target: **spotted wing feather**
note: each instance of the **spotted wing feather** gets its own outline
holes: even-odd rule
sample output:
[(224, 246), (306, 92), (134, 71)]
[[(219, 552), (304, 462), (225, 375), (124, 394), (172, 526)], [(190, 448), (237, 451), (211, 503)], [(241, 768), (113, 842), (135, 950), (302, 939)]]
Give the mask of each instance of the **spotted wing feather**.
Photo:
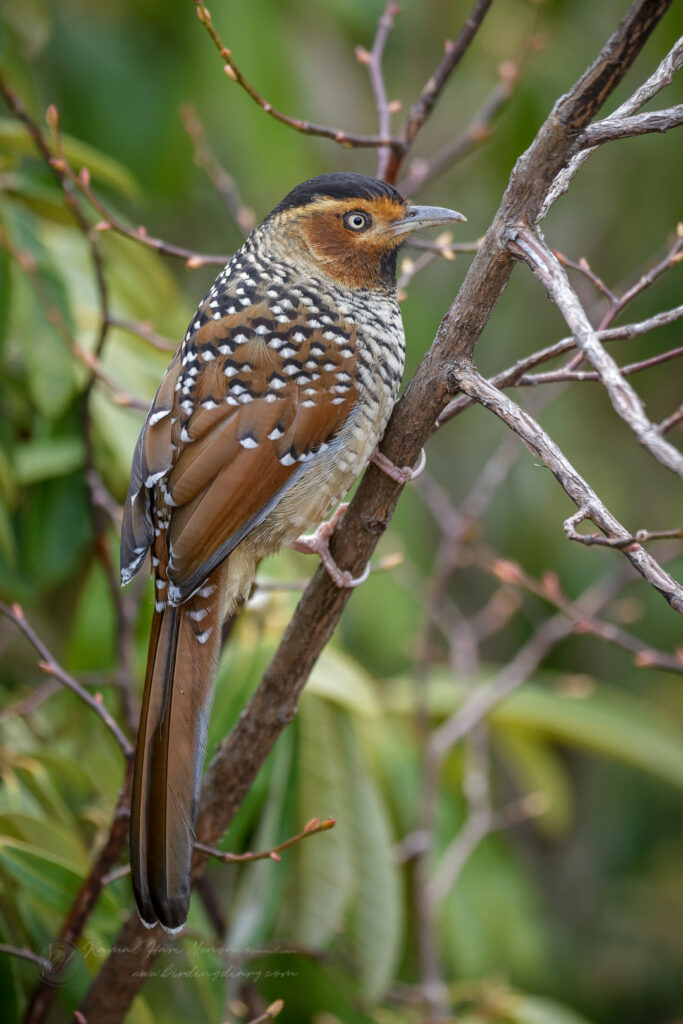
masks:
[(186, 600), (247, 534), (263, 520), (304, 471), (308, 462), (335, 439), (352, 411), (356, 395), (356, 346), (354, 326), (333, 315), (320, 320), (306, 305), (304, 292), (288, 301), (288, 311), (263, 299), (216, 319), (207, 300), (199, 310), (194, 325), (167, 374), (140, 436), (124, 525), (125, 555), (130, 575), (137, 570), (158, 526), (169, 531), (169, 597), (175, 604)]

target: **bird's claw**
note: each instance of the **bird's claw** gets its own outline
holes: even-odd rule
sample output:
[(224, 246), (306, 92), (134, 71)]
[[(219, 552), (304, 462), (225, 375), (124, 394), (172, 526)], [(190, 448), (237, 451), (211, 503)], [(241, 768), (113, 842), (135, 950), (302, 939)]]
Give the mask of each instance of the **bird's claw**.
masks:
[(370, 572), (369, 562), (359, 577), (353, 577), (349, 571), (340, 569), (334, 560), (329, 550), (329, 539), (348, 508), (348, 503), (341, 503), (331, 518), (327, 521), (321, 523), (313, 534), (300, 536), (289, 545), (293, 550), (305, 553), (318, 555), (328, 574), (338, 588), (354, 588), (367, 580)]
[(426, 454), (423, 447), (417, 466), (414, 468), (397, 466), (376, 449), (370, 457), (370, 461), (374, 462), (382, 471), (392, 479), (401, 484), (405, 484), (414, 480), (421, 475), (425, 468), (426, 464)]

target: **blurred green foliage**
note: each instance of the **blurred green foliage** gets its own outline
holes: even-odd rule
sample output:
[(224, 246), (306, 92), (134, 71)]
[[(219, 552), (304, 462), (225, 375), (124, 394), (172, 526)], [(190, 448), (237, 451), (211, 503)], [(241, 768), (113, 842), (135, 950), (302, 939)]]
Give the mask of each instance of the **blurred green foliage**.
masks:
[[(282, 1021), (403, 1023), (423, 1018), (401, 995), (419, 978), (411, 867), (396, 860), (396, 845), (419, 822), (422, 743), (411, 676), (439, 535), (419, 496), (408, 489), (379, 553), (404, 552), (403, 567), (373, 577), (354, 595), (334, 642), (314, 670), (295, 722), (282, 736), (221, 845), (227, 850), (268, 849), (317, 817), (334, 816), (337, 826), (282, 853), (282, 862), (212, 867), (209, 875), (226, 927), (219, 942), (201, 900), (194, 898), (188, 932), (165, 957), (129, 1013), (130, 1022), (246, 1020), (245, 991), (285, 1000)], [(537, 675), (489, 716), (494, 799), (540, 793), (545, 811), (530, 824), (485, 838), (440, 907), (436, 928), (455, 1018), (461, 1024), (673, 1024), (682, 1004), (680, 789), (683, 784), (681, 697), (673, 676), (636, 668), (628, 655), (588, 636), (572, 636), (555, 648)], [(93, 351), (99, 326), (99, 303), (89, 247), (21, 126), (7, 115), (0, 130), (0, 597), (22, 603), (32, 623), (60, 660), (121, 716), (116, 670), (116, 607), (105, 569), (118, 561), (117, 537), (93, 515), (86, 473), (91, 458), (114, 497), (122, 501), (142, 412), (116, 404), (107, 386), (97, 383), (83, 406), (89, 371), (73, 350)], [(177, 109), (190, 100), (204, 121), (212, 145), (259, 218), (297, 181), (334, 168), (374, 172), (374, 154), (295, 134), (265, 115), (222, 74), (219, 61), (187, 2), (2, 0), (0, 46), (4, 71), (41, 125), (47, 103), (57, 103), (68, 160), (90, 168), (94, 189), (123, 217), (185, 247), (228, 253), (240, 244), (240, 235), (194, 160)], [(59, 690), (27, 714), (10, 710), (45, 683), (25, 642), (1, 619), (2, 789), (0, 796), (0, 941), (41, 951), (54, 938), (107, 830), (122, 778), (122, 759), (108, 732), (72, 694)], [(499, 62), (516, 57), (530, 32), (544, 35), (546, 47), (531, 57), (490, 141), (424, 192), (424, 199), (465, 210), (473, 238), (485, 231), (512, 166), (558, 95), (578, 77), (626, 8), (622, 1), (510, 0), (495, 7), (417, 144), (416, 157), (432, 154), (466, 124), (496, 82)], [(380, 0), (259, 0), (251, 4), (214, 0), (211, 13), (242, 68), (271, 103), (290, 113), (353, 130), (372, 131), (376, 120), (364, 68), (352, 58), (354, 45), (371, 45)], [(612, 285), (633, 278), (663, 251), (680, 217), (680, 133), (607, 146), (593, 157), (545, 225), (552, 245), (591, 264)], [(675, 526), (675, 484), (622, 428), (596, 385), (565, 389), (541, 415), (543, 423), (616, 514), (633, 528)], [(510, 471), (480, 528), (495, 551), (537, 574), (552, 568), (569, 594), (578, 594), (620, 556), (566, 544), (560, 523), (571, 510), (566, 494), (525, 453)], [(151, 323), (158, 333), (177, 340), (215, 272), (187, 269), (109, 231), (98, 234), (114, 316)], [(230, 728), (259, 679), (295, 603), (291, 596), (274, 593), (247, 611), (222, 658), (207, 756)], [(384, 59), (390, 94), (410, 104), (466, 16), (467, 4), (428, 0), (403, 5)], [(491, 372), (565, 334), (559, 316), (528, 275), (517, 271), (480, 343), (478, 363)], [(430, 442), (430, 467), (457, 505), (502, 437), (503, 426), (475, 408)], [(57, 1021), (76, 1006), (132, 905), (128, 879), (108, 884), (84, 932), (77, 968), (58, 992)], [(416, 367), (467, 268), (467, 256), (416, 278), (404, 307), (409, 371)], [(149, 401), (169, 359), (138, 336), (111, 329), (102, 368), (122, 392)], [(643, 582), (633, 582), (610, 608), (612, 617), (667, 651), (680, 638), (680, 621)], [(463, 754), (457, 749), (447, 757), (438, 798), (437, 860), (464, 821)], [(424, 686), (424, 715), (435, 725), (461, 704), (472, 680), (455, 679), (440, 648)], [(487, 645), (480, 683), (509, 660), (548, 610), (540, 599), (527, 598), (521, 615)], [(18, 1020), (37, 978), (35, 965), (0, 955), (0, 1001), (7, 1020)], [(683, 28), (683, 11), (675, 4), (612, 102), (619, 103), (653, 68)], [(638, 379), (653, 420), (680, 403), (680, 377), (664, 367)], [(483, 606), (496, 584), (467, 568), (456, 575), (452, 594), (466, 616)], [(635, 320), (680, 302), (680, 271), (662, 278), (632, 309)], [(286, 553), (262, 569), (269, 578), (286, 581), (311, 569), (305, 560)], [(136, 682), (143, 671), (151, 595), (145, 586), (135, 637)], [(648, 339), (663, 351), (681, 332), (673, 325)], [(644, 352), (634, 341), (619, 350), (625, 361)], [(680, 81), (666, 93), (666, 105), (682, 100)]]

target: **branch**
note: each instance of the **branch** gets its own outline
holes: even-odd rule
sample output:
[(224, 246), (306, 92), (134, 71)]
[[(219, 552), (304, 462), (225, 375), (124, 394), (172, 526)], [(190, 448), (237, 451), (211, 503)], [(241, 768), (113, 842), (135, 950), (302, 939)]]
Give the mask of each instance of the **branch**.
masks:
[(412, 108), (410, 114), (401, 131), (400, 140), (400, 148), (395, 151), (392, 162), (387, 169), (387, 181), (396, 182), (402, 163), (416, 136), (429, 116), (448, 80), (472, 42), (494, 0), (476, 0), (460, 33), (454, 41), (448, 40), (445, 45), (446, 54), (435, 71), (423, 88), (419, 98)]
[[(379, 135), (385, 138), (391, 136), (391, 116), (396, 107), (388, 102), (382, 67), (382, 60), (387, 40), (393, 26), (395, 18), (400, 12), (400, 7), (392, 0), (387, 0), (385, 8), (379, 20), (372, 50), (369, 52), (360, 47), (356, 49), (357, 60), (367, 65), (378, 115)], [(381, 178), (385, 176), (391, 157), (391, 147), (379, 146), (376, 177)]]
[(588, 126), (583, 134), (584, 145), (594, 148), (606, 142), (622, 139), (655, 132), (664, 133), (683, 124), (683, 103), (675, 106), (652, 112), (626, 117), (619, 118), (614, 115), (604, 120)]
[(246, 78), (235, 62), (231, 52), (224, 44), (213, 24), (211, 14), (202, 0), (195, 0), (197, 17), (209, 34), (224, 63), (224, 72), (231, 79), (239, 84), (262, 110), (275, 119), (301, 133), (327, 138), (345, 147), (359, 147), (372, 148), (386, 146), (394, 148), (399, 145), (399, 140), (390, 136), (374, 135), (363, 135), (348, 133), (342, 130), (291, 117), (276, 109), (260, 95)]
[[(575, 371), (567, 369), (560, 369), (546, 373), (530, 374), (525, 374), (515, 382), (517, 386), (533, 386), (541, 384), (576, 381), (585, 381), (600, 382), (601, 378), (599, 372), (585, 371)], [(641, 361), (625, 365), (619, 368), (619, 372), (624, 376), (631, 375), (683, 356), (683, 347), (679, 347)], [(661, 428), (657, 425), (656, 430), (661, 434)], [(600, 335), (596, 331), (596, 337)]]
[[(623, 103), (614, 112), (610, 117), (617, 120), (634, 115), (640, 108), (671, 83), (675, 74), (683, 65), (683, 37), (681, 37), (661, 62), (655, 72)], [(568, 165), (560, 171), (544, 201), (541, 212), (541, 219), (546, 215), (553, 204), (565, 193), (576, 174), (595, 149), (584, 149), (575, 155)]]
[(54, 965), (48, 960), (34, 953), (27, 948), (23, 948), (17, 947), (0, 942), (0, 954), (4, 954), (12, 956), (32, 962), (41, 969), (41, 971), (49, 975), (52, 970)]
[(245, 237), (252, 231), (256, 223), (256, 218), (253, 210), (245, 205), (240, 196), (235, 180), (221, 165), (210, 148), (203, 125), (194, 107), (188, 103), (181, 107), (180, 112), (184, 127), (193, 144), (194, 150), (194, 161), (197, 166), (203, 169), (212, 183), (241, 233)]
[(195, 848), (225, 864), (249, 862), (268, 859), (280, 861), (280, 852), (291, 847), (307, 837), (329, 830), (336, 825), (336, 821), (331, 818), (322, 820), (315, 818), (309, 821), (301, 832), (272, 848), (258, 853), (249, 852), (238, 854), (223, 851), (199, 842), (195, 843)]
[(525, 260), (544, 286), (563, 316), (583, 354), (595, 368), (617, 414), (626, 422), (643, 446), (662, 464), (683, 478), (683, 454), (663, 438), (658, 428), (646, 417), (641, 400), (633, 388), (624, 380), (616, 362), (603, 348), (564, 271), (556, 257), (534, 233), (524, 228), (512, 228), (509, 233), (511, 250)]
[[(604, 505), (593, 490), (574, 468), (555, 443), (532, 417), (494, 387), (470, 364), (459, 367), (457, 371), (458, 382), (461, 389), (496, 415), (514, 431), (530, 451), (541, 459), (579, 508), (582, 519), (590, 518), (607, 536), (626, 541), (632, 536)], [(683, 614), (683, 589), (649, 554), (639, 543), (623, 547), (623, 552), (633, 566), (667, 601), (673, 609)]]
[(11, 607), (0, 601), (0, 612), (16, 625), (40, 655), (41, 659), (38, 663), (39, 669), (46, 674), (53, 677), (73, 692), (101, 719), (112, 734), (127, 759), (133, 756), (133, 747), (101, 700), (90, 695), (75, 678), (65, 671), (56, 661), (49, 650), (43, 643), (28, 622), (20, 605), (14, 603)]
[[(97, 902), (103, 887), (107, 884), (109, 871), (128, 844), (130, 787), (133, 762), (130, 758), (126, 775), (113, 816), (108, 836), (97, 858), (74, 901), (59, 934), (59, 939), (69, 946), (75, 946), (79, 939)], [(42, 977), (33, 994), (23, 1024), (40, 1024), (44, 1020), (57, 992), (54, 985), (49, 984), (49, 979)]]
[[(575, 339), (571, 336), (560, 340), (554, 344), (521, 359), (489, 379), (489, 383), (498, 388), (506, 388), (516, 385), (528, 371), (539, 365), (576, 348)], [(602, 341), (630, 339), (643, 335), (657, 328), (675, 322), (683, 317), (683, 305), (657, 314), (644, 321), (595, 332), (597, 337)], [(446, 406), (436, 421), (435, 430), (471, 406), (475, 400), (461, 394)], [(660, 423), (661, 433), (666, 432)]]

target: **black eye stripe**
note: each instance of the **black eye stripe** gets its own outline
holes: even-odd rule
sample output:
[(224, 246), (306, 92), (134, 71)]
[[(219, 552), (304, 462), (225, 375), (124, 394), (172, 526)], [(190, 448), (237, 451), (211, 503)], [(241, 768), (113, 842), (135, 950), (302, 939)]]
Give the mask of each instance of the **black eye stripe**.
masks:
[(357, 210), (346, 213), (343, 218), (344, 226), (348, 229), (357, 232), (367, 230), (370, 226), (372, 222), (370, 215), (362, 211)]

